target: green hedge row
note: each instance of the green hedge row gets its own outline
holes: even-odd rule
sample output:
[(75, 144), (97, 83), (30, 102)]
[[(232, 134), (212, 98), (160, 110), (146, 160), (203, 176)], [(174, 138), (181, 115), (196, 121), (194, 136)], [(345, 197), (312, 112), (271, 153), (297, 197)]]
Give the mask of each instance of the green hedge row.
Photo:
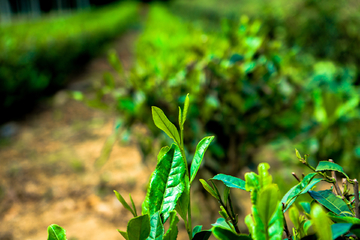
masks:
[(103, 8), (48, 19), (44, 18), (33, 22), (16, 24), (0, 27), (0, 108), (3, 113), (4, 118), (15, 111), (20, 111), (28, 104), (37, 99), (47, 91), (64, 86), (66, 77), (70, 72), (75, 70), (101, 50), (105, 43), (106, 43), (123, 32), (138, 19), (136, 3), (123, 3), (108, 6)]

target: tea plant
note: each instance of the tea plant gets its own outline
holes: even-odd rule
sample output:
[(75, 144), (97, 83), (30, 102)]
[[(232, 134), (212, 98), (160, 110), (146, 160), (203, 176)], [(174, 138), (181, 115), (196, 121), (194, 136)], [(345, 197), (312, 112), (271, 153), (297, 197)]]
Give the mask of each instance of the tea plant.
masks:
[[(296, 158), (312, 171), (300, 179), (296, 174), (292, 173), (299, 183), (293, 187), (281, 198), (278, 186), (272, 181), (272, 177), (268, 171), (270, 167), (266, 162), (258, 165), (258, 173), (250, 172), (245, 174), (245, 180), (220, 173), (209, 180), (210, 184), (201, 178), (200, 181), (205, 189), (216, 199), (220, 206), (220, 216), (210, 230), (203, 230), (201, 226), (192, 227), (191, 204), (191, 186), (200, 167), (206, 151), (215, 137), (205, 137), (198, 144), (193, 158), (189, 167), (184, 150), (183, 135), (184, 125), (189, 107), (189, 97), (187, 94), (183, 110), (179, 106), (179, 130), (168, 119), (160, 108), (152, 107), (152, 117), (155, 125), (167, 134), (174, 142), (171, 146), (165, 146), (159, 151), (157, 166), (151, 176), (145, 199), (142, 205), (141, 216), (137, 213), (135, 204), (130, 194), (130, 206), (118, 191), (114, 191), (116, 196), (123, 206), (132, 213), (133, 217), (128, 223), (126, 231), (117, 230), (126, 240), (177, 239), (179, 216), (184, 222), (189, 239), (200, 240), (206, 240), (213, 234), (217, 239), (224, 240), (236, 239), (241, 240), (252, 239), (257, 240), (304, 239), (319, 239), (323, 240), (338, 239), (359, 239), (360, 235), (359, 191), (357, 179), (350, 179), (341, 166), (331, 161), (320, 161), (316, 168), (309, 164), (307, 154), (303, 158), (296, 149)], [(252, 213), (245, 217), (245, 223), (250, 234), (241, 233), (238, 224), (238, 215), (234, 210), (231, 189), (238, 189), (250, 192), (251, 208)], [(66, 239), (65, 230), (57, 225), (52, 225), (48, 227), (49, 240), (55, 239), (60, 240)], [(303, 210), (301, 214), (294, 204), (299, 196), (307, 193), (312, 198), (312, 202), (300, 202), (299, 204)], [(315, 185), (322, 181), (332, 185), (331, 189), (315, 191)], [(287, 210), (294, 227), (289, 229), (285, 216)], [(224, 192), (220, 193), (217, 181), (222, 182), (225, 186)], [(343, 175), (342, 188), (338, 182), (336, 173)], [(164, 224), (168, 221), (169, 228), (165, 229)]]

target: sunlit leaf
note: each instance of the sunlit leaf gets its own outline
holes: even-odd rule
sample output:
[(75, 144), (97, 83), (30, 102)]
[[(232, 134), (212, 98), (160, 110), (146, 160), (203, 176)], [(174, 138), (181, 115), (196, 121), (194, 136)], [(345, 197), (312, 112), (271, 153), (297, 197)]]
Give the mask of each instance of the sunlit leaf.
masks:
[(199, 169), (204, 156), (207, 149), (214, 138), (213, 136), (211, 137), (206, 137), (201, 140), (198, 144), (196, 148), (195, 154), (192, 161), (191, 165), (190, 174), (191, 178), (190, 179), (190, 185), (195, 178), (195, 177)]
[(150, 218), (148, 214), (140, 216), (134, 218), (129, 221), (127, 227), (127, 231), (128, 239), (131, 240), (146, 240), (148, 237), (150, 233)]
[(170, 122), (164, 113), (161, 109), (154, 106), (152, 108), (152, 115), (154, 122), (157, 127), (163, 131), (171, 138), (180, 146), (180, 138), (179, 133), (177, 129), (174, 124)]
[(48, 230), (48, 240), (66, 240), (66, 233), (65, 229), (64, 229), (58, 225), (54, 224), (52, 224), (48, 227), (47, 232)]

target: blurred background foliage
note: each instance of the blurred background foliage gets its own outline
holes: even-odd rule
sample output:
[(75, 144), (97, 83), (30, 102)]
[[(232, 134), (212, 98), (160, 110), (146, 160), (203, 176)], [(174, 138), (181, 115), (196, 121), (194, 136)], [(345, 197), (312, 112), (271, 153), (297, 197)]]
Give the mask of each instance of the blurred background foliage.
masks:
[[(204, 165), (212, 173), (221, 172), (236, 174), (246, 166), (252, 168), (256, 154), (264, 147), (269, 147), (286, 166), (293, 158), (293, 150), (296, 146), (301, 152), (310, 154), (310, 161), (332, 158), (350, 172), (359, 166), (360, 149), (359, 72), (357, 68), (360, 58), (358, 47), (360, 27), (359, 3), (352, 1), (296, 0), (292, 1), (276, 0), (236, 0), (173, 0), (163, 4), (151, 2), (146, 17), (141, 23), (143, 27), (135, 46), (135, 58), (132, 69), (125, 72), (116, 52), (109, 53), (109, 62), (118, 74), (107, 73), (94, 87), (96, 93), (94, 98), (88, 99), (79, 92), (74, 92), (73, 96), (91, 106), (116, 112), (123, 130), (120, 137), (125, 142), (131, 135), (137, 139), (145, 158), (155, 155), (152, 139), (157, 138), (164, 144), (168, 141), (160, 131), (156, 129), (150, 117), (150, 106), (155, 105), (163, 109), (173, 122), (177, 122), (178, 105), (182, 105), (186, 94), (190, 93), (191, 104), (184, 138), (189, 156), (194, 151), (196, 142), (205, 135), (216, 134), (216, 143), (209, 147), (210, 153)], [(81, 12), (67, 11), (56, 5), (63, 12), (54, 16), (41, 17), (28, 23), (7, 20), (3, 10), (2, 19), (4, 23), (0, 29), (0, 102), (3, 113), (22, 105), (40, 93), (65, 84), (66, 75), (87, 59), (95, 55), (104, 43), (118, 35), (131, 24), (140, 19), (137, 2), (117, 3), (98, 9), (85, 9), (97, 3), (91, 1), (84, 4)], [(137, 129), (138, 124), (148, 127), (146, 133)], [(75, 5), (68, 4), (68, 9), (74, 9)]]

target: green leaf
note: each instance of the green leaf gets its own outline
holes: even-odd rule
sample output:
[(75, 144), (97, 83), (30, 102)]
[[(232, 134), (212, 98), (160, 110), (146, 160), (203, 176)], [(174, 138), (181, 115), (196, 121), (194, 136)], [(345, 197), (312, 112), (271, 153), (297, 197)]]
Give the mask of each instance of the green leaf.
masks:
[(182, 114), (181, 109), (182, 108), (178, 107), (179, 111), (178, 122), (179, 120), (179, 125), (181, 132), (183, 129), (182, 118)]
[[(234, 229), (233, 225), (225, 220), (225, 218), (218, 218), (216, 222), (217, 223), (211, 224), (214, 228), (215, 227), (217, 226), (227, 229), (229, 229), (231, 232), (233, 228)], [(231, 224), (231, 226), (228, 225)]]
[(239, 178), (234, 177), (229, 175), (221, 174), (219, 174), (215, 176), (211, 179), (222, 181), (227, 187), (234, 188), (236, 188), (244, 190), (246, 190), (245, 184), (246, 185), (245, 181)]
[(164, 227), (162, 223), (160, 215), (160, 211), (159, 211), (155, 213), (150, 217), (150, 233), (148, 238), (146, 239), (149, 240), (162, 240), (164, 233)]
[(298, 159), (302, 159), (301, 155), (297, 149), (295, 149), (295, 152)]
[(284, 210), (282, 211), (286, 212), (289, 208), (295, 201), (297, 197), (308, 192), (313, 186), (322, 180), (323, 179), (317, 178), (313, 178), (318, 174), (314, 173), (309, 173), (311, 174), (306, 175), (302, 181), (290, 189), (284, 196), (281, 201), (285, 206)]
[(215, 191), (205, 180), (201, 179), (199, 180), (205, 189), (207, 191), (215, 198), (218, 200), (219, 200), (219, 197)]
[(146, 195), (144, 200), (142, 204), (142, 215), (144, 215), (150, 213), (149, 211), (149, 207), (150, 195), (151, 184), (153, 180), (154, 172), (153, 172), (150, 177), (150, 181), (148, 186)]
[(194, 235), (202, 230), (202, 225), (198, 225), (194, 227), (192, 233), (192, 237), (194, 237)]
[(311, 206), (309, 202), (300, 202), (299, 204), (301, 205), (305, 213), (310, 214), (311, 210)]
[(150, 233), (150, 218), (148, 214), (140, 216), (134, 218), (129, 221), (127, 227), (127, 231), (128, 239), (131, 240), (146, 240), (148, 237)]
[(277, 185), (274, 184), (272, 185), (267, 186), (259, 191), (259, 199), (256, 206), (260, 217), (265, 226), (269, 223), (279, 204), (278, 205), (279, 199), (279, 191)]
[(289, 209), (289, 217), (291, 221), (296, 229), (299, 229), (300, 224), (299, 219), (300, 215), (298, 210), (296, 206), (295, 205), (293, 206)]
[(190, 172), (190, 177), (191, 175), (190, 181), (190, 185), (194, 179), (198, 171), (204, 156), (207, 149), (214, 138), (213, 136), (209, 137), (206, 137), (201, 140), (197, 145), (194, 157), (192, 161)]
[(122, 231), (118, 229), (116, 230), (126, 239), (124, 240), (129, 240), (127, 232)]
[(179, 145), (177, 146), (181, 146), (180, 138), (179, 133), (175, 125), (170, 122), (164, 113), (161, 109), (154, 106), (152, 108), (152, 115), (154, 122), (157, 127), (163, 131)]
[(184, 182), (185, 187), (183, 192), (179, 199), (177, 204), (176, 206), (176, 210), (182, 218), (184, 220), (185, 220), (187, 215), (189, 202), (190, 194), (190, 187), (189, 180), (186, 176), (184, 179), (185, 184)]
[(137, 213), (135, 204), (131, 196), (131, 194), (129, 194), (130, 199), (132, 204), (133, 210), (135, 214), (135, 217), (137, 217)]
[(268, 172), (268, 170), (270, 167), (268, 163), (260, 163), (258, 167), (258, 171), (259, 179), (260, 188), (262, 188), (266, 186), (271, 184), (272, 182), (272, 177)]
[(176, 211), (171, 211), (170, 214), (170, 225), (168, 230), (164, 236), (163, 240), (170, 240), (177, 239), (178, 231), (177, 223), (179, 222), (179, 217), (178, 219)]
[(251, 238), (247, 235), (243, 234), (239, 235), (233, 232), (228, 229), (223, 228), (219, 226), (217, 226), (212, 228), (213, 235), (218, 239), (223, 240), (251, 240)]
[(65, 229), (64, 229), (58, 225), (54, 224), (52, 224), (48, 227), (47, 232), (48, 230), (48, 240), (66, 240), (66, 233)]
[(153, 174), (153, 178), (151, 182), (150, 189), (149, 207), (150, 215), (153, 215), (155, 212), (160, 211), (164, 223), (169, 216), (170, 212), (176, 208), (176, 204), (182, 193), (184, 189), (184, 185), (185, 169), (184, 161), (179, 148), (176, 144), (172, 144), (171, 149), (165, 154), (157, 165), (155, 170)]
[(131, 208), (120, 194), (115, 190), (114, 191), (114, 192), (116, 196), (119, 201), (125, 208), (126, 209), (130, 211), (133, 215), (135, 217), (136, 217), (135, 213)]
[(326, 190), (322, 191), (309, 191), (310, 196), (316, 201), (334, 213), (341, 216), (347, 216), (352, 217), (353, 215), (344, 201), (338, 197), (330, 190)]
[(157, 157), (158, 163), (162, 158), (170, 149), (171, 148), (167, 146), (163, 146), (165, 147), (162, 147)]
[(336, 171), (342, 173), (348, 180), (349, 178), (341, 166), (333, 162), (327, 161), (320, 161), (316, 169), (317, 172), (330, 171)]
[(327, 216), (325, 211), (324, 211), (320, 205), (316, 204), (314, 205), (311, 211), (311, 215), (312, 223), (316, 232), (316, 233), (319, 238), (319, 240), (332, 240), (332, 232), (331, 228), (330, 221)]
[(330, 212), (329, 211), (328, 216), (329, 218), (336, 223), (345, 223), (360, 224), (360, 219), (359, 219), (355, 217), (348, 217), (335, 215), (334, 213)]
[(182, 125), (185, 123), (186, 119), (189, 106), (189, 95), (188, 93), (185, 99), (183, 114), (182, 119)]
[(210, 230), (202, 230), (204, 231), (200, 231), (195, 234), (192, 239), (193, 240), (208, 240), (210, 238), (212, 231)]
[(332, 225), (331, 224), (332, 238), (333, 239), (335, 239), (345, 234), (349, 231), (353, 224), (349, 223), (336, 223)]

